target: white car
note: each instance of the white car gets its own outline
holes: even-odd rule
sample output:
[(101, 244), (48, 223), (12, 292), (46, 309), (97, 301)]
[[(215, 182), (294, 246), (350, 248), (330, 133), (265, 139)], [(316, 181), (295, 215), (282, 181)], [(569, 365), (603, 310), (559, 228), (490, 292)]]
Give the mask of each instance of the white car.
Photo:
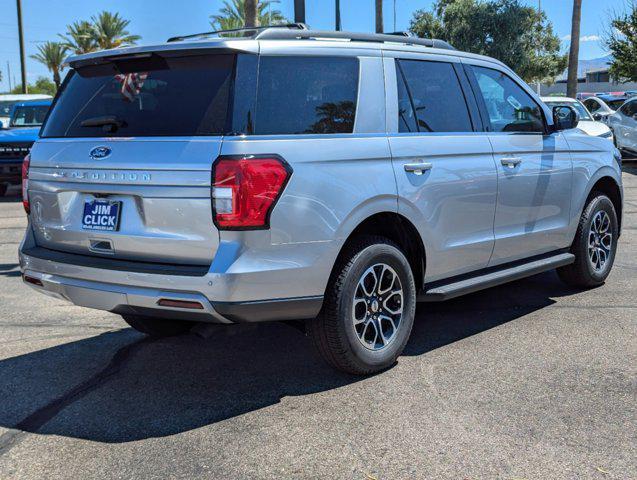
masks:
[(573, 108), (578, 112), (580, 119), (577, 127), (588, 135), (607, 138), (613, 142), (613, 133), (609, 127), (606, 124), (599, 121), (595, 121), (585, 106), (578, 100), (567, 97), (541, 97), (542, 101), (551, 108), (558, 106), (568, 106)]
[(583, 102), (584, 105), (592, 115), (594, 120), (606, 123), (608, 122), (608, 117), (612, 114), (623, 104), (627, 97), (623, 96), (615, 96), (607, 94), (599, 94), (592, 97), (586, 98)]
[(9, 128), (10, 118), (10, 113), (13, 105), (19, 102), (34, 100), (52, 99), (51, 95), (39, 94), (8, 94), (6, 95), (0, 95), (0, 128)]
[(628, 100), (614, 113), (608, 117), (609, 124), (615, 135), (615, 144), (620, 151), (629, 152), (637, 155), (637, 97), (633, 97)]

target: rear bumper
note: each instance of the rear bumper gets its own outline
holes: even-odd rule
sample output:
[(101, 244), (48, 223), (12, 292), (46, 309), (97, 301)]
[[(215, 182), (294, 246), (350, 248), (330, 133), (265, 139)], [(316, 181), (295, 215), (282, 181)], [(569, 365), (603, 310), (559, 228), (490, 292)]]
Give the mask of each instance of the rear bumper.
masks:
[[(140, 262), (128, 262), (110, 261), (109, 268), (104, 268), (110, 259), (63, 253), (28, 244), (28, 235), (20, 250), (20, 260), (21, 270), (26, 284), (42, 293), (69, 301), (76, 305), (121, 314), (136, 314), (183, 320), (225, 324), (304, 319), (316, 317), (322, 307), (323, 295), (306, 295), (282, 298), (268, 298), (264, 280), (269, 277), (275, 282), (278, 272), (259, 272), (262, 280), (255, 285), (254, 273), (246, 274), (242, 281), (242, 275), (202, 272), (199, 267), (182, 266), (180, 270), (176, 270), (176, 266), (144, 264)], [(297, 275), (307, 275), (303, 270), (289, 278), (292, 285), (303, 283)], [(188, 302), (192, 305), (188, 308), (175, 307), (175, 302)]]

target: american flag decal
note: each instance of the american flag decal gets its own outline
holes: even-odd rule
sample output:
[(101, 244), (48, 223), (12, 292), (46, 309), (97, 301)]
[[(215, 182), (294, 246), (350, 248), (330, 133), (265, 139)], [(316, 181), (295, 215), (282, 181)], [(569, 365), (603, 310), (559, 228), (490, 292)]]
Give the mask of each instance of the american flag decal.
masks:
[(148, 76), (148, 73), (131, 73), (127, 74), (120, 74), (115, 76), (115, 79), (122, 84), (121, 91), (122, 96), (129, 102), (133, 102), (139, 93), (140, 93), (144, 83)]

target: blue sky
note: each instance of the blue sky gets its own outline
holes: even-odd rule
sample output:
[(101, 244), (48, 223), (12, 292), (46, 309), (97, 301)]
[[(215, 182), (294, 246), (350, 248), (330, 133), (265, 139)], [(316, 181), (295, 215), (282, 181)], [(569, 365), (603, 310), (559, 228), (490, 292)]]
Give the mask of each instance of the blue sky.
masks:
[[(35, 53), (38, 42), (57, 39), (57, 34), (66, 31), (66, 25), (76, 20), (86, 19), (102, 10), (116, 11), (131, 21), (130, 32), (143, 36), (142, 44), (161, 42), (173, 35), (205, 31), (209, 29), (209, 16), (217, 12), (222, 4), (222, 0), (22, 0), (27, 55)], [(584, 0), (583, 5), (580, 58), (587, 59), (599, 57), (606, 54), (599, 39), (604, 33), (611, 11), (623, 9), (626, 0)], [(0, 0), (0, 69), (3, 74), (0, 91), (8, 89), (7, 62), (11, 65), (11, 76), (19, 80), (19, 61), (16, 19), (16, 0)], [(356, 31), (374, 31), (373, 0), (341, 0), (342, 29)], [(558, 35), (564, 39), (563, 48), (567, 49), (572, 5), (572, 0), (542, 0), (542, 7), (552, 22)], [(334, 29), (334, 0), (306, 0), (306, 20), (314, 29)], [(434, 0), (396, 0), (396, 30), (407, 30), (413, 12), (420, 8), (429, 8)], [(39, 76), (48, 75), (45, 67), (29, 58), (27, 62), (28, 81), (32, 82)], [(384, 18), (386, 30), (392, 30), (394, 21), (393, 10), (394, 0), (384, 0)], [(274, 6), (289, 18), (293, 18), (293, 0), (281, 0)], [(527, 4), (537, 6), (538, 0), (522, 0)]]

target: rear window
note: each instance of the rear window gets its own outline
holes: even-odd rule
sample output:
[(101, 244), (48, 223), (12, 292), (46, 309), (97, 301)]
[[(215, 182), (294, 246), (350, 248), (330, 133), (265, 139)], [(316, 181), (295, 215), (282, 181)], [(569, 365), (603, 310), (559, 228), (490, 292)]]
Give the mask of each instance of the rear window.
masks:
[(352, 133), (354, 126), (359, 74), (359, 63), (357, 58), (347, 57), (286, 57), (264, 56), (260, 58), (257, 97), (257, 107), (255, 129), (255, 134), (321, 134)]
[(165, 58), (154, 56), (143, 59), (131, 60), (80, 68), (69, 75), (42, 132), (42, 137), (89, 137), (182, 136), (222, 134), (229, 131), (230, 104), (235, 55), (198, 55), (185, 57)]

